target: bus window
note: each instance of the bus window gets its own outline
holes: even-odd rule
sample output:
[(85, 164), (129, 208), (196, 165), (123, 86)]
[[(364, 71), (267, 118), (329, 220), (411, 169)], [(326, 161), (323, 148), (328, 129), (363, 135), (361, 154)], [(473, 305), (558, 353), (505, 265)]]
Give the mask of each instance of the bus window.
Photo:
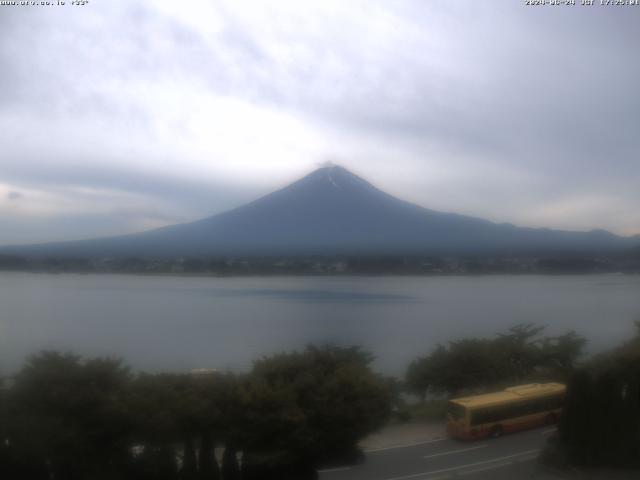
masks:
[(508, 406), (502, 406), (490, 408), (477, 409), (472, 411), (472, 416), (471, 425), (477, 425), (501, 421), (512, 416), (511, 407), (507, 405)]
[(499, 422), (504, 420), (536, 414), (550, 410), (562, 408), (563, 397), (559, 396), (554, 397), (539, 399), (532, 401), (508, 404), (494, 407), (488, 407), (471, 410), (471, 425), (477, 425)]

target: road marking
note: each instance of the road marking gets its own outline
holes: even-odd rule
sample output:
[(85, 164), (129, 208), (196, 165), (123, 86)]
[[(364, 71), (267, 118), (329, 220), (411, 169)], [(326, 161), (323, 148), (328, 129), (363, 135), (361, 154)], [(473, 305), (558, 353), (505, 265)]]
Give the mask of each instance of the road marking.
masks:
[(539, 452), (539, 449), (529, 450), (509, 455), (478, 462), (442, 469), (429, 471), (413, 474), (389, 478), (384, 480), (405, 480), (419, 477), (423, 477), (436, 474), (465, 469), (465, 468), (488, 464), (491, 463), (498, 462), (517, 457), (525, 455), (528, 455)]
[(464, 476), (472, 474), (499, 468), (504, 468), (502, 467), (513, 465), (513, 462), (509, 461), (505, 462), (504, 462), (491, 465), (487, 466), (464, 471), (465, 472), (460, 472), (459, 475)]
[(541, 435), (546, 435), (557, 431), (557, 429), (555, 426), (554, 428), (548, 429), (541, 432)]
[(319, 473), (328, 473), (345, 471), (349, 470), (353, 467), (336, 467), (338, 468), (323, 469), (316, 471)]
[(435, 443), (440, 442), (446, 440), (446, 438), (438, 438), (432, 440), (414, 443), (397, 445), (381, 448), (366, 450), (365, 449), (365, 453), (372, 453), (390, 450), (396, 449), (405, 448), (422, 445)]
[(485, 448), (489, 446), (488, 444), (483, 444), (485, 445), (480, 445), (468, 448), (453, 450), (434, 454), (425, 456), (423, 458), (427, 459), (442, 456), (463, 452), (474, 450), (482, 448)]

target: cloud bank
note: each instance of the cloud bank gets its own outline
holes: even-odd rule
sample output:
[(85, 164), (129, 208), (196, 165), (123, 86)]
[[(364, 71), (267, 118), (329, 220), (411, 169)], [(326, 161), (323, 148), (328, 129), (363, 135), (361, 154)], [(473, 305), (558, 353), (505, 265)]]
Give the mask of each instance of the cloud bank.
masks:
[(84, 7), (0, 7), (0, 244), (83, 238), (124, 233), (200, 218), (240, 204), (283, 185), (328, 160), (344, 165), (389, 192), (428, 207), (525, 225), (575, 229), (605, 228), (623, 234), (640, 233), (639, 178), (640, 68), (634, 48), (639, 39), (640, 7), (527, 7), (518, 2), (328, 1), (150, 1), (97, 0)]

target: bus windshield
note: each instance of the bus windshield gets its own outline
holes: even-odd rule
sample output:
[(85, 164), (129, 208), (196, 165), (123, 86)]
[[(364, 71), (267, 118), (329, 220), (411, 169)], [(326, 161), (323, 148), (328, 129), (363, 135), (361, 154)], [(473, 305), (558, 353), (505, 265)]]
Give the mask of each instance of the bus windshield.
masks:
[(448, 405), (447, 412), (453, 419), (458, 420), (465, 418), (466, 411), (465, 407), (453, 402), (448, 402)]

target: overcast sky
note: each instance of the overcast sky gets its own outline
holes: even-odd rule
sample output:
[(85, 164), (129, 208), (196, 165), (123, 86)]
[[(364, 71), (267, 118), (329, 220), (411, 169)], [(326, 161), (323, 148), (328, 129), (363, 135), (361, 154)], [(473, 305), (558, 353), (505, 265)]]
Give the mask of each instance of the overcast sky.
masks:
[(602, 227), (621, 234), (640, 234), (640, 56), (640, 7), (526, 7), (523, 1), (406, 1), (340, 0), (238, 1), (92, 0), (85, 6), (0, 6), (0, 244), (81, 238), (124, 233), (200, 218), (234, 207), (288, 183), (329, 159), (346, 167), (388, 192), (427, 207), (527, 225), (586, 230)]

